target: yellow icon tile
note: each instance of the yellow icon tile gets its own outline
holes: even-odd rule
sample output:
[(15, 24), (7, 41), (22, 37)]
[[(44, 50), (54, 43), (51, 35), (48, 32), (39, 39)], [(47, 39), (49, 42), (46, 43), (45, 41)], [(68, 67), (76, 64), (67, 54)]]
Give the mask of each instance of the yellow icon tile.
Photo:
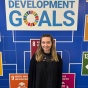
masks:
[(0, 51), (0, 76), (4, 75), (3, 74), (3, 70), (2, 63), (2, 53)]
[(86, 15), (85, 18), (85, 22), (84, 35), (84, 41), (88, 41), (88, 15)]

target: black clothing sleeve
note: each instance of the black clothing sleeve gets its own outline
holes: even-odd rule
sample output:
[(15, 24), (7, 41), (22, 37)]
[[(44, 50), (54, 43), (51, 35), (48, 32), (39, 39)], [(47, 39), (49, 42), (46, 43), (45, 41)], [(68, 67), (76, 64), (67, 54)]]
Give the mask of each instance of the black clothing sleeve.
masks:
[(28, 79), (28, 88), (35, 88), (35, 80), (36, 68), (36, 62), (35, 55), (33, 55), (31, 59), (29, 68)]
[(58, 67), (58, 88), (61, 88), (62, 82), (62, 64), (63, 66), (62, 60), (60, 55), (58, 53), (58, 60), (59, 58)]

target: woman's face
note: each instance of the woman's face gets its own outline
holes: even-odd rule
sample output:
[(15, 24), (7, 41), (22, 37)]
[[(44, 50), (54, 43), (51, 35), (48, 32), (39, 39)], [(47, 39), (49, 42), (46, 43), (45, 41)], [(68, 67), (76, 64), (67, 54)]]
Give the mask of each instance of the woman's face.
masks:
[(42, 37), (41, 42), (41, 46), (45, 53), (50, 53), (50, 50), (52, 45), (51, 38), (49, 37)]

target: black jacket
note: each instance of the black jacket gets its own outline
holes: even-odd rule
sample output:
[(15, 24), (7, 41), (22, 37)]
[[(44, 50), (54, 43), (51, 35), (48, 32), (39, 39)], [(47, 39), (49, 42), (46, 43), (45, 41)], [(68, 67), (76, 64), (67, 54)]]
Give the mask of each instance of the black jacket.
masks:
[[(28, 88), (61, 88), (62, 78), (62, 60), (60, 55), (58, 54), (57, 53), (59, 61), (60, 62), (50, 61), (52, 62), (48, 61), (50, 62), (45, 61), (37, 62), (35, 58), (35, 55), (33, 55), (32, 60), (31, 58), (30, 64), (28, 76)], [(46, 55), (49, 57), (50, 57), (50, 55)]]

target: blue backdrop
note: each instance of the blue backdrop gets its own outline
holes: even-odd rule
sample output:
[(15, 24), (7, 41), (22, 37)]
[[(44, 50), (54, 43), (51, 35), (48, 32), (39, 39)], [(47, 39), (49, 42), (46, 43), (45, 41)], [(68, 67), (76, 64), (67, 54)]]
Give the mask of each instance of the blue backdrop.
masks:
[(0, 88), (9, 88), (9, 73), (16, 73), (16, 66), (13, 64), (17, 64), (17, 73), (24, 73), (24, 53), (25, 51), (29, 51), (29, 52), (26, 52), (25, 57), (25, 73), (28, 73), (29, 64), (30, 64), (30, 39), (39, 39), (42, 34), (46, 33), (50, 33), (56, 40), (56, 50), (58, 51), (62, 51), (63, 67), (63, 73), (75, 73), (76, 75), (75, 84), (75, 88), (88, 88), (88, 75), (84, 76), (81, 74), (82, 70), (82, 55), (84, 51), (88, 51), (88, 42), (84, 42), (84, 29), (85, 19), (85, 15), (88, 14), (88, 2), (85, 1), (87, 0), (79, 0), (78, 20), (78, 24), (77, 31), (7, 31), (6, 22), (5, 2), (5, 0), (1, 0), (0, 7), (0, 52), (2, 52), (3, 68), (3, 76), (0, 76)]

